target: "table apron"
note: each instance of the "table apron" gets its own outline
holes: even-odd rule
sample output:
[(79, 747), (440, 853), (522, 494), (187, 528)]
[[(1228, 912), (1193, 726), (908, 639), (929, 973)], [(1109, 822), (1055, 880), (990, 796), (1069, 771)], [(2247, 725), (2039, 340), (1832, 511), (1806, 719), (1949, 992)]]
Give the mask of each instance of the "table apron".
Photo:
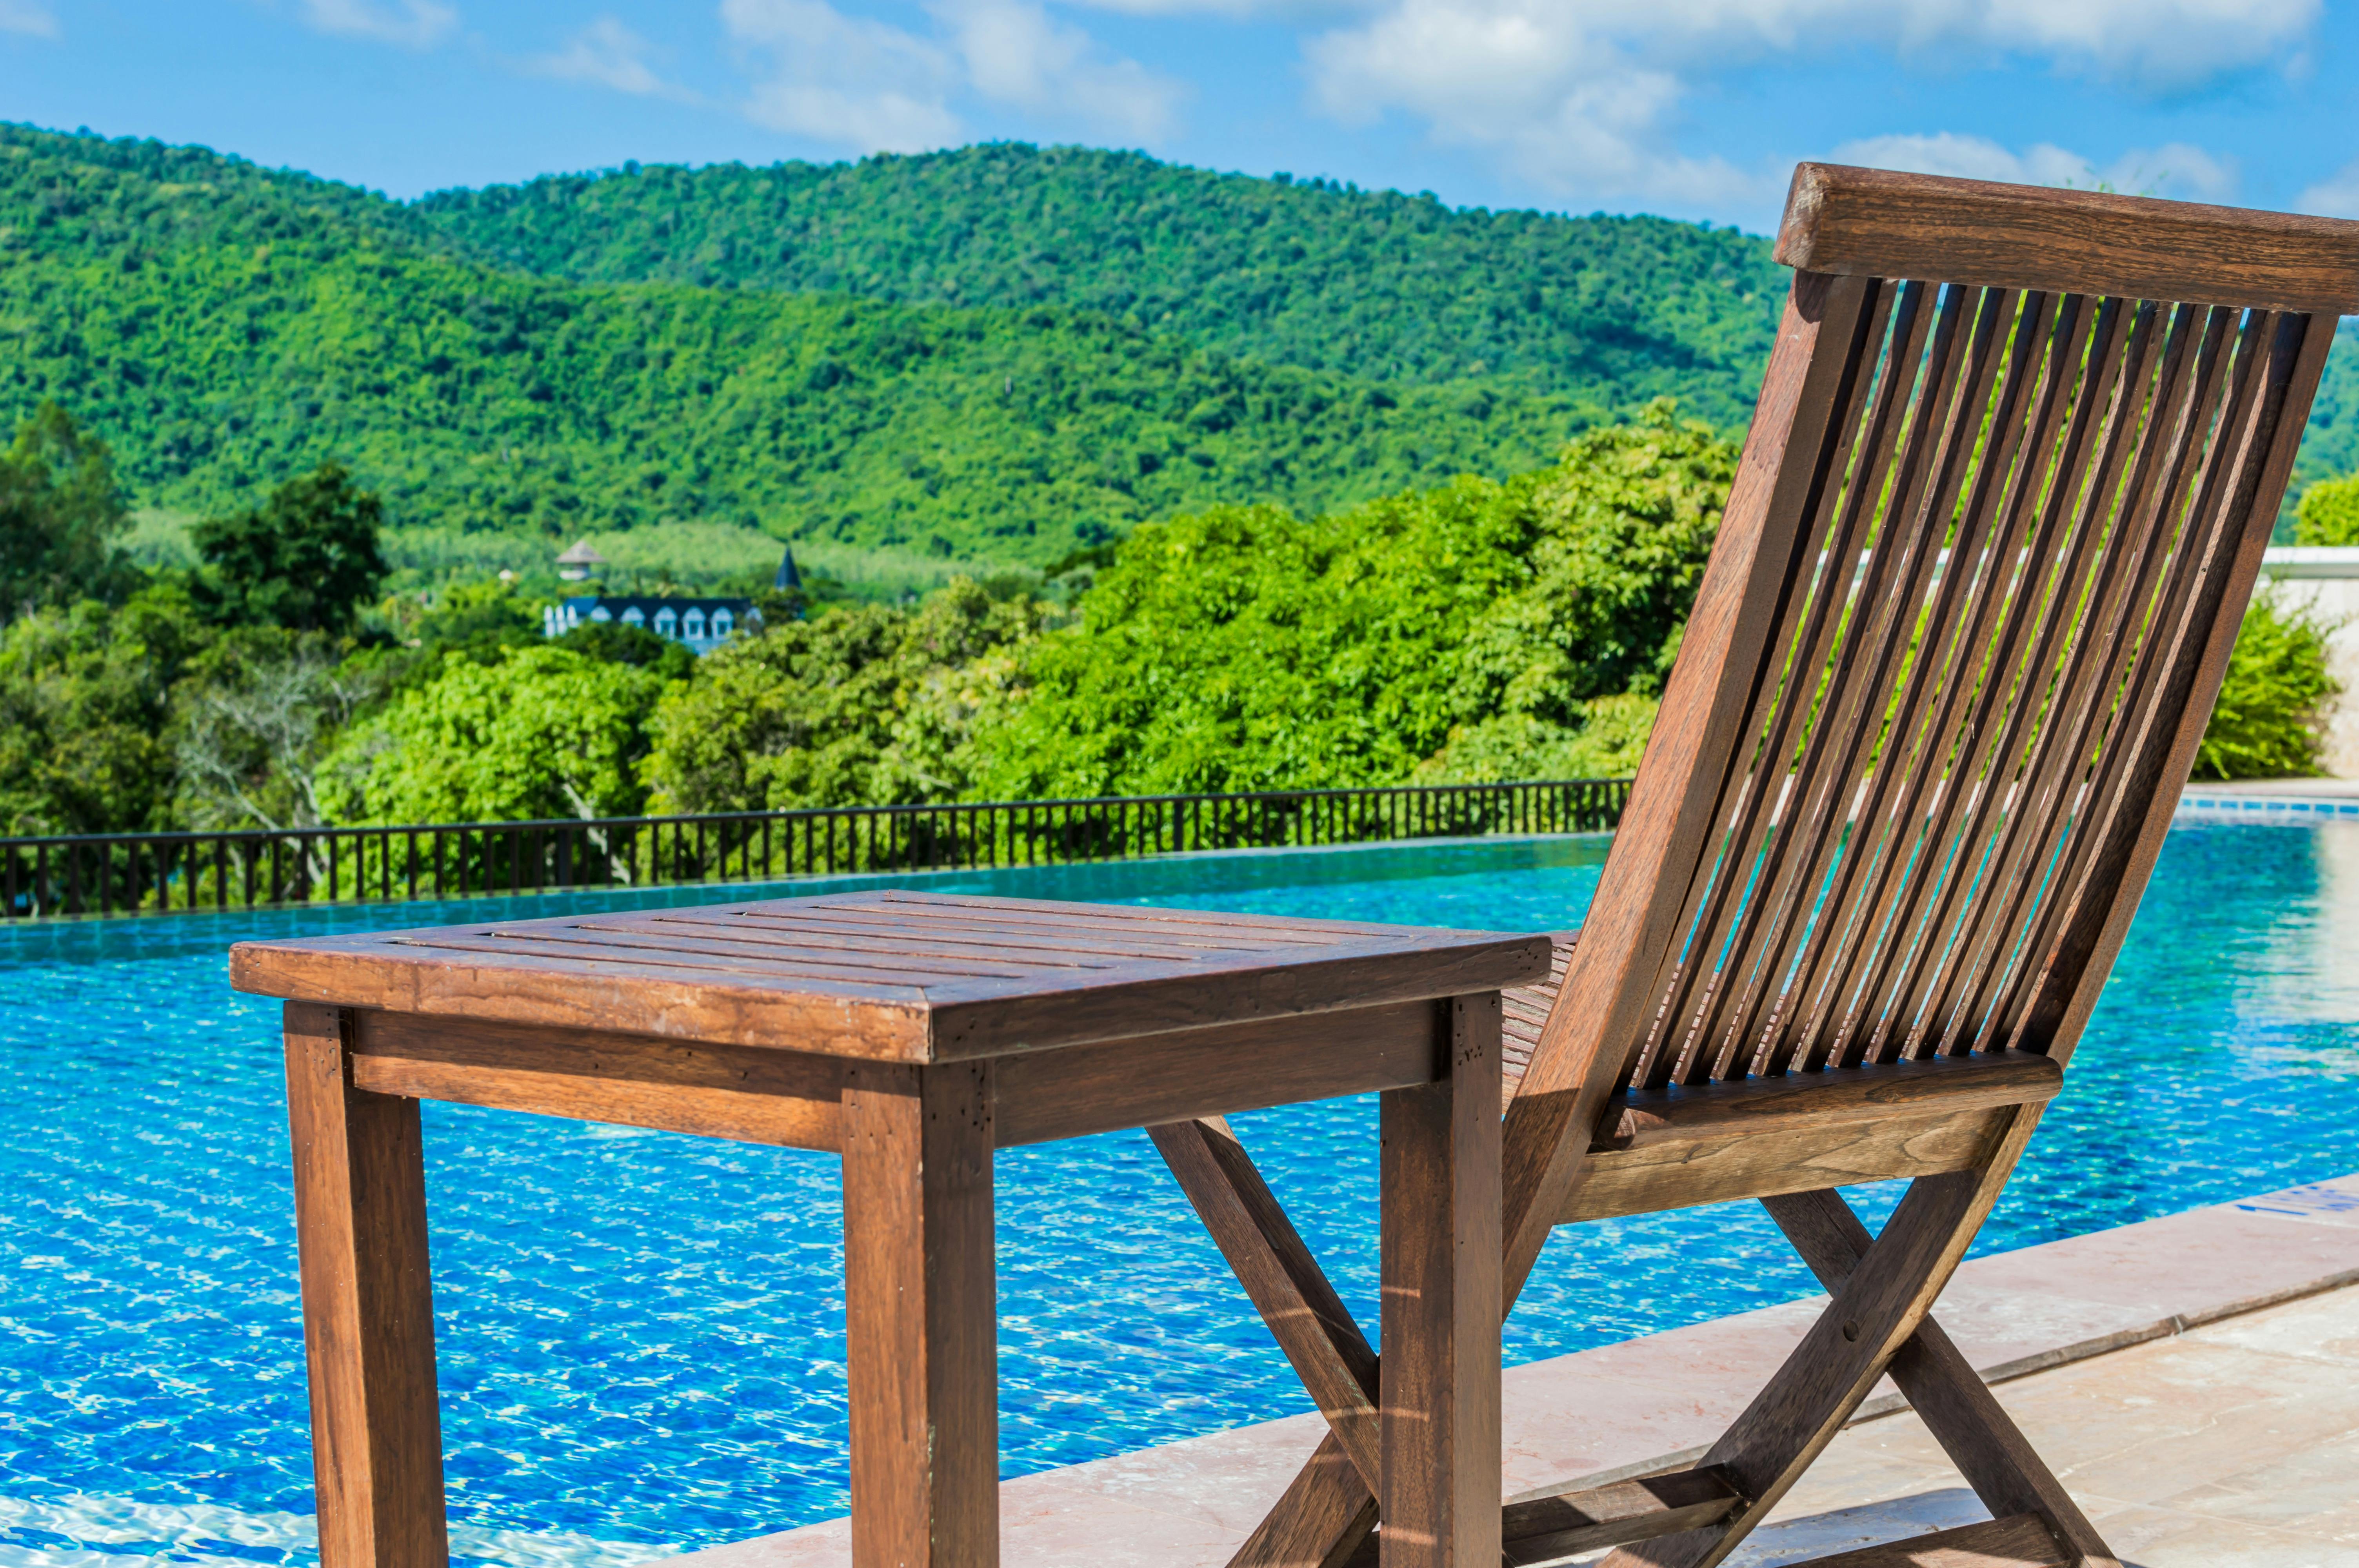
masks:
[[(353, 1010), (353, 1086), (374, 1093), (467, 1104), (826, 1152), (842, 1151), (843, 1094), (861, 1063), (814, 1054), (372, 1010)], [(1444, 1074), (1447, 998), (1333, 1011), (1011, 1054), (995, 1059), (995, 1145), (1007, 1147), (1432, 1082)]]

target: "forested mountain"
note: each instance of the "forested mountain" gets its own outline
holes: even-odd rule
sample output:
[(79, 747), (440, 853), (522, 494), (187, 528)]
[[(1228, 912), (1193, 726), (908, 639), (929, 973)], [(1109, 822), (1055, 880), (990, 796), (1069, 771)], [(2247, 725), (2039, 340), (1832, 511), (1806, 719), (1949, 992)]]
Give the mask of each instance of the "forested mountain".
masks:
[(1234, 354), (1370, 378), (1430, 383), (1493, 375), (1625, 406), (1655, 395), (1679, 395), (1691, 414), (1729, 428), (1745, 423), (1786, 284), (1761, 238), (1668, 220), (1449, 209), (1435, 198), (1179, 168), (1135, 153), (996, 144), (913, 157), (878, 157), (853, 164), (640, 168), (427, 197), (418, 216), (466, 251), (544, 274), (597, 282), (666, 280), (977, 306), (1060, 305), (1100, 310)]
[(560, 535), (678, 518), (718, 519), (800, 535), (984, 559), (1041, 561), (1177, 507), (1234, 498), (1321, 509), (1463, 470), (1506, 473), (1543, 460), (1571, 431), (1609, 413), (1606, 400), (1477, 384), (1396, 387), (1204, 351), (1180, 337), (1068, 306), (978, 309), (672, 284), (579, 285), (460, 258), (408, 223), (407, 210), (327, 184), (198, 154), (16, 131), (0, 145), (0, 327), (9, 344), (4, 384), (21, 408), (52, 397), (108, 440), (141, 501), (204, 511), (333, 456), (386, 494), (395, 524)]
[[(201, 150), (0, 126), (0, 419), (53, 399), (112, 446), (135, 504), (207, 514), (332, 458), (386, 497), (395, 540), (469, 534), (541, 546), (586, 533), (688, 520), (931, 558), (1038, 564), (1148, 518), (1222, 502), (1266, 502), (1313, 514), (1468, 471), (1499, 477), (1546, 462), (1571, 435), (1665, 393), (1725, 431), (1742, 427), (1782, 285), (1759, 239), (1669, 222), (1451, 211), (1431, 199), (1179, 169), (1134, 155), (1002, 146), (847, 165), (639, 168), (404, 202)], [(2359, 463), (2359, 370), (2346, 349), (2332, 365), (2303, 477)]]

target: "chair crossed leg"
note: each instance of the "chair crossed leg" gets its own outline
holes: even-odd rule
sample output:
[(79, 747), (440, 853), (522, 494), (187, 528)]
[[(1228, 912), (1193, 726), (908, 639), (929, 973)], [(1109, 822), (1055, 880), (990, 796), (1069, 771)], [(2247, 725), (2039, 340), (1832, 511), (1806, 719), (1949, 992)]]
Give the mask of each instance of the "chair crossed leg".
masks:
[(1487, 1568), (1499, 1556), (1499, 1342), (1500, 1001), (1496, 991), (1449, 998), (1440, 1041), (1447, 1070), (1440, 1079), (1382, 1092), (1383, 1337), (1397, 1352), (1382, 1363), (1225, 1122), (1213, 1118), (1148, 1128), (1150, 1135), (1326, 1420), (1332, 1496), (1349, 1498), (1347, 1518), (1315, 1511), (1286, 1526), (1299, 1538), (1247, 1561), (1338, 1561), (1374, 1529), (1380, 1497), (1392, 1521), (1387, 1555), (1408, 1568)]
[[(1695, 1469), (1506, 1508), (1506, 1562), (1534, 1564), (1614, 1545), (1603, 1568), (1713, 1568), (1763, 1519), (1888, 1372), (1995, 1518), (1991, 1523), (1821, 1561), (1820, 1568), (1891, 1568), (1945, 1560), (2038, 1568), (2119, 1568), (2117, 1560), (1929, 1312), (1991, 1208), (2038, 1116), (2025, 1107), (1978, 1168), (1915, 1180), (1880, 1237), (1874, 1237), (1831, 1188), (1761, 1200), (1833, 1299), (1794, 1352)], [(1354, 1568), (1374, 1559), (1381, 1364), (1240, 1144), (1223, 1122), (1197, 1121), (1152, 1130), (1156, 1143), (1331, 1427), (1318, 1449), (1231, 1562), (1231, 1568)]]

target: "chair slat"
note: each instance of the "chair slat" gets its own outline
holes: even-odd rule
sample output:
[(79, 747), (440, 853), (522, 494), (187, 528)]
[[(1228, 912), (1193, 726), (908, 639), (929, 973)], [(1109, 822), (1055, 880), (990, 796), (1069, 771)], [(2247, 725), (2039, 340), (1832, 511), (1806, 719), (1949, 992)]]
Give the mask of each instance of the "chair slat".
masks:
[[(2283, 341), (2279, 319), (2254, 313), (2246, 321), (2234, 395), (2215, 431), (2212, 451), (2158, 604), (2149, 617), (2141, 652), (2087, 787), (2092, 826), (2071, 845), (2071, 878), (2041, 925), (2039, 946), (2030, 950), (2017, 983), (2008, 1038), (2038, 1038), (2053, 1025), (2032, 1017), (2027, 995), (2038, 976), (2058, 970), (2077, 977), (2091, 957), (2089, 941), (2057, 947), (2075, 914), (2104, 899), (2125, 875), (2126, 847), (2137, 838), (2165, 773), (2163, 762), (2185, 720), (2202, 655), (2231, 594), (2231, 579), (2246, 516), (2252, 509), (2267, 447), (2282, 414), (2282, 395), (2270, 391), (2269, 362), (2294, 359), (2299, 348)], [(2244, 594), (2236, 593), (2234, 611), (2241, 616)]]
[(2167, 741), (2155, 706), (2221, 609), (2216, 587), (2259, 499), (2240, 453), (2271, 445), (2281, 412), (2258, 401), (2282, 318), (2272, 311), (1898, 279), (1867, 281), (1863, 329), (1814, 351), (1846, 356), (1830, 416), (1784, 455), (1825, 475), (1782, 557), (1756, 560), (1755, 594), (1774, 616), (1742, 718), (1713, 756), (1695, 759), (1718, 783), (1707, 831), (1670, 872), (1686, 889), (1650, 965), (1641, 1032), (1614, 1047), (1616, 1086), (1634, 1093), (2038, 1043), (2023, 1027), (2071, 928), (2123, 833), (2154, 806), (2147, 753)]
[[(2080, 507), (2082, 540), (2093, 543), (2103, 537), (2113, 546), (2133, 531), (2125, 524), (2108, 528), (2106, 494), (2117, 492), (2126, 475), (2133, 498), (2143, 486), (2151, 444), (2140, 438), (2141, 416), (2152, 400), (2143, 389), (2159, 363), (2165, 399), (2171, 395), (2188, 362), (2185, 332), (2168, 341), (2151, 332), (2156, 315), (2142, 311), (2136, 333), (2145, 337), (2134, 351), (2137, 372), (2115, 386), (2107, 435), (2108, 452), (2100, 463), (2100, 476)], [(1883, 972), (1864, 977), (1862, 1007), (1855, 1007), (1851, 1018), (1866, 1030), (1854, 1050), (1838, 1052), (1853, 1059), (1884, 1060), (1896, 1054), (1896, 1025), (1905, 1040), (1908, 1019), (1896, 1019), (1886, 1005)], [(2070, 661), (2075, 646), (2086, 646), (2085, 630), (2102, 620), (2104, 589), (2098, 590), (2096, 614), (2075, 616), (2074, 608), (2082, 600), (2081, 579), (2068, 571), (2052, 582), (2056, 626), (2065, 638), (2064, 655)], [(2050, 707), (2037, 742), (2067, 770), (2078, 754), (2076, 740), (2056, 747), (2058, 714), (2073, 711), (2069, 682), (2064, 702)], [(2018, 701), (2027, 706), (2049, 689), (2047, 665), (2035, 663), (2024, 671), (2018, 686)], [(2007, 825), (2034, 853), (2051, 838), (2055, 819), (2027, 833), (2019, 831), (2027, 816), (2011, 811)], [(2123, 552), (2099, 546), (2099, 575), (2104, 579), (2120, 564)], [(2091, 661), (2080, 658), (2080, 682), (2093, 690)], [(2041, 798), (2038, 791), (2019, 792), (2017, 799), (2036, 802)]]
[[(2045, 558), (2062, 514), (2056, 506), (2040, 507), (2041, 483), (2037, 476), (2066, 434), (2074, 406), (2069, 392), (2092, 345), (2092, 330), (2101, 323), (2086, 299), (2070, 297), (2052, 302), (2055, 315), (2039, 370), (2038, 418), (2032, 446), (2009, 481), (1995, 552), (2002, 557), (1993, 590), (2007, 606), (1997, 641), (2002, 648), (2013, 645), (2032, 599), (2019, 586)], [(1807, 1002), (1840, 966), (1841, 954), (1833, 940), (1841, 923), (1840, 915), (1814, 910), (1803, 927), (1786, 991), (1777, 998), (1767, 1027), (1773, 1033), (1769, 1071), (1777, 1072), (1821, 1065), (1810, 1044), (1818, 1023), (1806, 1013)], [(2006, 683), (1985, 667), (1979, 686), (1980, 703), (1971, 709), (1973, 733), (1986, 734), (1994, 702)], [(2039, 521), (2020, 564), (2003, 559), (2027, 509), (2037, 512)], [(1971, 750), (1952, 778), (1977, 779), (1984, 759)], [(1959, 790), (1950, 790), (1951, 812), (1958, 810)], [(2095, 352), (2102, 360), (2106, 339), (2100, 333)]]
[(2081, 519), (2069, 502), (2079, 474), (2090, 458), (2098, 397), (2073, 395), (2086, 351), (2086, 387), (2102, 384), (2128, 347), (2118, 306), (2076, 298), (2066, 302), (2082, 324), (2059, 363), (2051, 360), (2049, 395), (2056, 400), (2053, 416), (2071, 416), (2069, 430), (2051, 421), (2024, 466), (2049, 470), (2035, 528), (2008, 584), (2008, 613), (1981, 678), (1979, 699), (1970, 709), (1973, 737), (1952, 778), (1971, 802), (1959, 838), (1970, 854), (1936, 907), (1936, 919), (1973, 921), (1990, 907), (1990, 882), (2022, 825), (2021, 785), (2012, 769), (2036, 734), (2043, 675), (2061, 656), (2063, 638), (2071, 623), (2070, 584), (2085, 579), (2097, 535), (2076, 524)]
[[(2074, 509), (2082, 539), (2093, 542), (2104, 534), (2103, 497), (2114, 490), (2136, 450), (2136, 412), (2142, 402), (2133, 390), (2151, 373), (2163, 343), (2154, 335), (2154, 312), (2143, 308), (2136, 313), (2122, 357), (2109, 364), (2097, 390), (2105, 409), (2093, 465), (2084, 470), (2060, 470), (2068, 488), (2062, 499)], [(1877, 1021), (1868, 1011), (1873, 999), (1864, 989), (1872, 963), (1856, 966), (1842, 977), (1840, 991), (1831, 996), (1822, 1052), (1827, 1062), (1850, 1067), (1867, 1060)], [(2050, 581), (2058, 615), (2052, 625), (2063, 631), (2068, 642), (2076, 624), (2074, 577), (2068, 574)], [(2031, 665), (2018, 691), (2018, 701), (2038, 702), (2045, 684), (2047, 665), (2043, 662)], [(1885, 911), (1863, 912), (1856, 917), (1880, 919), (1887, 935), (1891, 925)]]
[[(1827, 819), (1827, 795), (1840, 793), (1840, 784), (1796, 795), (1781, 765), (1799, 725), (1807, 737), (1799, 773), (1807, 783), (1814, 761), (1839, 726), (1810, 722), (1821, 690), (1818, 672), (1831, 657), (1847, 657), (1857, 646), (1841, 634), (1855, 600), (1872, 603), (1897, 558), (1893, 551), (1870, 555), (1864, 584), (1848, 571), (1856, 534), (1872, 510), (1864, 498), (1890, 485), (1907, 486), (1907, 474), (1893, 472), (1906, 430), (1921, 437), (1922, 422), (1908, 419), (1906, 400), (1919, 348), (1913, 330), (1895, 333), (1903, 348), (1884, 361), (1864, 460), (1848, 477), (1841, 514), (1844, 524), (1832, 544), (1821, 549), (1810, 588), (1815, 633), (1800, 659), (1789, 659), (1781, 679), (1779, 722), (1752, 760), (1753, 777), (1743, 786), (1760, 800), (1776, 802), (1766, 833), (1756, 834), (1734, 860), (1715, 868), (1723, 901), (1733, 894), (1739, 881), (1757, 878), (1764, 860), (1795, 844), (1798, 809), (1806, 844)], [(1685, 1071), (1660, 1057), (1643, 1080), (1652, 1086), (1674, 1077), (1691, 1082), (1695, 1076), (1691, 1040), (1680, 1043), (1689, 1059)], [(1726, 935), (1698, 946), (1689, 979), (1722, 963), (1727, 952)], [(1934, 340), (1934, 357), (1946, 358), (1958, 319), (1953, 306)], [(1904, 313), (1920, 315), (1925, 290), (1916, 287), (1904, 291)], [(1756, 913), (1764, 901), (1747, 901)]]
[[(2006, 527), (2027, 489), (2010, 479), (2011, 499), (1997, 502), (2000, 473), (2031, 466), (2021, 461), (2021, 444), (2040, 410), (2034, 391), (2052, 368), (2041, 341), (2055, 327), (2055, 301), (2041, 296), (2017, 311), (2012, 299), (2001, 294), (1990, 302), (2000, 325), (2016, 317), (2006, 373), (1988, 415), (1995, 455), (1975, 476), (1974, 490), (1925, 622), (1932, 645), (1913, 665), (1890, 750), (1908, 761), (1876, 769), (1877, 790), (1858, 816), (1875, 840), (1865, 853), (1849, 857), (1810, 885), (1825, 887), (1824, 903), (1836, 910), (1912, 908), (1923, 889), (1947, 871), (1949, 837), (1937, 826), (1941, 806), (1956, 797), (1958, 716), (2002, 603), (2013, 550)], [(1785, 1072), (1800, 1041), (1764, 1039), (1754, 1070)], [(1790, 958), (1809, 921), (1797, 910), (1777, 959), (1776, 979), (1785, 980), (1799, 966)], [(1748, 1039), (1760, 1036), (1750, 1014), (1743, 1021)]]
[[(1820, 905), (1841, 911), (1851, 901), (1859, 872), (1877, 860), (1856, 841), (1864, 828), (1873, 834), (1889, 813), (1891, 793), (1903, 772), (1889, 765), (1892, 738), (1911, 730), (1934, 659), (1911, 654), (1908, 643), (1921, 633), (1918, 607), (1929, 594), (1935, 597), (1934, 622), (1943, 623), (1940, 606), (1954, 600), (1968, 573), (1954, 565), (1942, 570), (1941, 553), (1921, 522), (1905, 530), (1912, 543), (1908, 579), (1884, 607), (1875, 658), (1879, 668), (1862, 683), (1865, 695), (1854, 719), (1850, 759), (1835, 788), (1822, 795), (1826, 807), (1810, 839), (1788, 853), (1784, 892), (1774, 903), (1777, 914), (1745, 988), (1756, 1002), (1716, 1031), (1720, 1037), (1712, 1077), (1741, 1076), (1761, 1065), (1762, 1045), (1745, 1024), (1768, 989), (1783, 983), (1790, 970), (1785, 959), (1802, 921)], [(1910, 511), (1946, 515), (1967, 478), (1960, 452), (1980, 435), (2005, 356), (1995, 351), (2003, 319), (2014, 314), (2015, 296), (1990, 290), (1977, 303), (1973, 350), (1962, 391), (1938, 416), (1944, 425), (1938, 493)], [(1897, 658), (1906, 672), (1895, 704), (1876, 701)], [(1765, 898), (1755, 906), (1767, 912), (1774, 903)]]
[(2125, 687), (2142, 656), (2152, 650), (2145, 633), (2172, 562), (2174, 517), (2166, 514), (2141, 529), (2123, 528), (2109, 539), (2089, 612), (2080, 621), (2069, 674), (2059, 677), (2059, 694), (2022, 785), (2024, 830), (2017, 833), (1984, 916), (1978, 983), (1960, 1026), (1962, 1048), (2007, 1037), (2004, 1019), (2027, 963), (2036, 963), (2070, 876), (2092, 801), (2091, 754), (2108, 755), (2104, 742)]

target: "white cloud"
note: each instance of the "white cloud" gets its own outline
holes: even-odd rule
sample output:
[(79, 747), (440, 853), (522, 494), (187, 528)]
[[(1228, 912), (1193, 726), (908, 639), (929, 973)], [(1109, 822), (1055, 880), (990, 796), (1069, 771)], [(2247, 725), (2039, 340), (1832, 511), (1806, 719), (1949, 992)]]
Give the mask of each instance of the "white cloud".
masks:
[(456, 8), (439, 0), (301, 0), (300, 10), (305, 21), (316, 30), (333, 35), (359, 38), (419, 49), (429, 47), (455, 29), (460, 18)]
[(822, 0), (722, 0), (721, 16), (730, 35), (762, 56), (764, 69), (745, 107), (749, 116), (766, 126), (865, 150), (916, 151), (956, 142), (964, 131), (951, 101), (962, 91), (1040, 115), (1152, 143), (1169, 135), (1187, 88), (1129, 59), (1106, 55), (1082, 30), (1056, 20), (1035, 0), (930, 0), (929, 9), (940, 32), (929, 38), (880, 21), (847, 16)]
[[(1775, 56), (1869, 45), (1903, 56), (2026, 56), (2154, 91), (2181, 89), (2223, 73), (2282, 61), (2303, 41), (2320, 16), (2321, 0), (1366, 0), (1360, 16), (1313, 38), (1305, 45), (1314, 101), (1348, 124), (1398, 111), (1424, 122), (1438, 143), (1494, 147), (1522, 172), (1571, 196), (1638, 196), (1688, 205), (1758, 205), (1784, 185), (1774, 165), (1788, 149), (1766, 147), (1757, 168), (1680, 156), (1674, 147), (1677, 110), (1692, 80)], [(2192, 148), (2169, 148), (2170, 167), (2125, 171), (2142, 184), (2211, 191), (2233, 181), (2233, 173)], [(1182, 3), (1186, 0), (1110, 0), (1118, 5)]]
[(2239, 178), (2234, 163), (2188, 144), (2175, 143), (2150, 149), (2132, 149), (2105, 165), (2050, 144), (2038, 144), (2018, 153), (1985, 137), (1948, 133), (1886, 135), (1846, 143), (1831, 153), (1829, 161), (1912, 172), (2037, 185), (2110, 189), (2123, 193), (2217, 201), (2233, 197)]
[(1370, 9), (1369, 0), (1072, 0), (1090, 8), (1134, 16), (1216, 16), (1234, 18), (1299, 21), (1343, 13), (1358, 13)]
[(36, 0), (0, 0), (0, 32), (55, 39), (60, 33), (60, 26), (53, 13)]
[(574, 37), (563, 49), (528, 62), (527, 68), (537, 74), (597, 84), (632, 94), (687, 98), (692, 95), (658, 74), (649, 59), (653, 46), (622, 22), (611, 16), (596, 19)]
[(1126, 59), (1104, 57), (1085, 32), (1052, 19), (1040, 5), (1021, 0), (939, 0), (930, 9), (950, 32), (973, 90), (988, 99), (1153, 143), (1169, 136), (1186, 91), (1184, 85)]
[(917, 151), (957, 141), (962, 125), (947, 103), (958, 77), (957, 62), (940, 46), (887, 24), (846, 16), (821, 0), (723, 0), (721, 16), (732, 38), (767, 53), (770, 70), (754, 90), (746, 112), (758, 124), (868, 151)]
[[(1971, 29), (1999, 47), (2064, 59), (2085, 59), (2108, 73), (2161, 88), (2190, 85), (2229, 71), (2269, 61), (2307, 33), (2321, 14), (2321, 0), (1983, 0)], [(1928, 13), (1944, 8), (1938, 0), (1918, 0)]]
[(2299, 211), (2323, 216), (2359, 219), (2359, 161), (2354, 161), (2326, 179), (2305, 189), (2297, 199), (2295, 205)]
[(1642, 64), (1611, 38), (1565, 22), (1566, 11), (1523, 0), (1395, 0), (1386, 11), (1358, 27), (1333, 30), (1310, 41), (1306, 48), (1315, 101), (1345, 124), (1367, 123), (1390, 109), (1425, 119), (1438, 143), (1496, 149), (1520, 172), (1559, 190), (1588, 196), (1637, 195), (1695, 206), (1756, 205), (1774, 198), (1775, 176), (1767, 169), (1747, 172), (1721, 158), (1683, 157), (1665, 146), (1661, 131), (1683, 88), (1675, 72)]

